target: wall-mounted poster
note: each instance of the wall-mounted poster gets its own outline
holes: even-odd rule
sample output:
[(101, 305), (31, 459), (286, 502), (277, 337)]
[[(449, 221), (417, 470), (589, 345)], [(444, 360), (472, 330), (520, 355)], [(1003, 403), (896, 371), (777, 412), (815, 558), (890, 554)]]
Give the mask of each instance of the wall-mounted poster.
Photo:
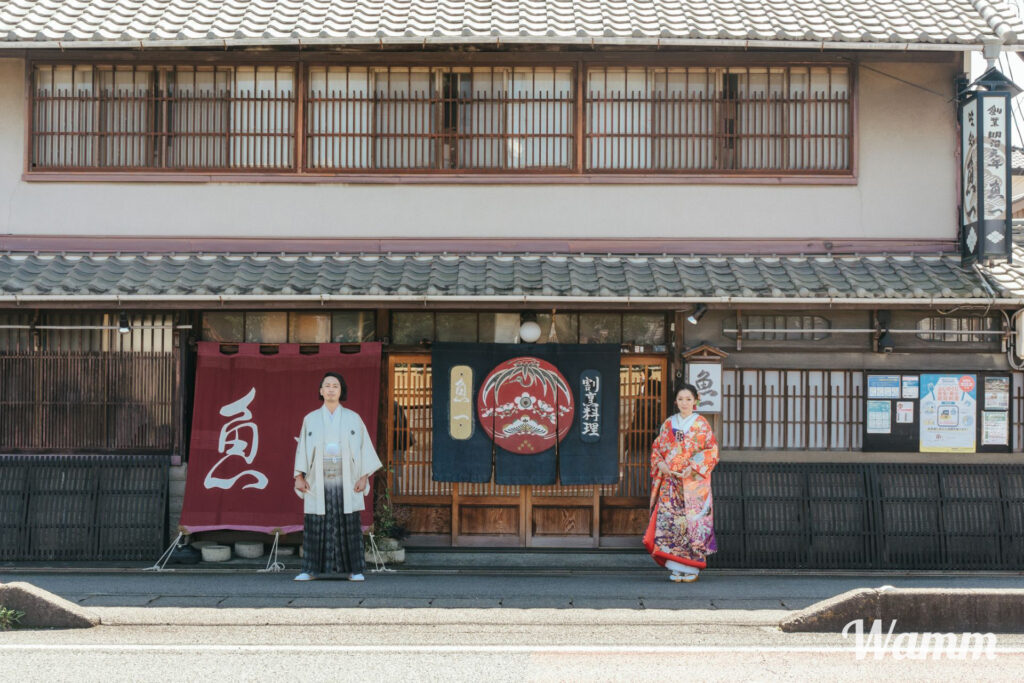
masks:
[(904, 375), (902, 378), (902, 398), (906, 400), (909, 399), (919, 399), (919, 377), (916, 375)]
[(999, 411), (982, 411), (982, 445), (1008, 445), (1009, 441), (1009, 434), (1008, 413)]
[(1009, 410), (1010, 379), (1007, 375), (1002, 377), (986, 377), (984, 380), (984, 410)]
[(870, 434), (887, 434), (891, 433), (891, 403), (887, 400), (867, 400), (867, 432)]
[(900, 375), (870, 375), (868, 378), (867, 399), (900, 399)]
[(898, 401), (896, 411), (896, 422), (899, 424), (912, 424), (914, 415), (914, 405), (913, 401)]
[(939, 374), (921, 374), (920, 422), (920, 452), (943, 452), (972, 453), (976, 451), (977, 387), (976, 375), (970, 374), (949, 375)]

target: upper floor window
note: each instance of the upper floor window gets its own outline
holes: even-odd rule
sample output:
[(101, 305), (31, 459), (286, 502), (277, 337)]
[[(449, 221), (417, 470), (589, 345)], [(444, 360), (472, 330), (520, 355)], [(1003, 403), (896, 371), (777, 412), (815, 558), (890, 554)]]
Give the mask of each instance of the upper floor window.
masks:
[(352, 170), (397, 169), (428, 170), (455, 169), (490, 171), (496, 170), (569, 169), (573, 164), (573, 71), (569, 68), (384, 68), (333, 66), (311, 66), (308, 77), (306, 136), (306, 166), (312, 170)]
[(34, 171), (166, 171), (312, 173), (602, 173), (848, 175), (851, 169), (852, 117), (850, 70), (847, 66), (643, 67), (528, 65), (452, 66), (342, 65), (307, 63), (304, 56), (293, 63), (193, 65), (183, 64), (35, 64), (32, 69), (30, 169)]
[(278, 170), (294, 168), (295, 123), (294, 66), (173, 66), (37, 65), (34, 70), (31, 165), (33, 169), (222, 170)]
[(851, 118), (849, 70), (845, 67), (822, 67), (664, 68), (591, 68), (587, 75), (586, 120), (586, 166), (591, 171), (726, 172), (837, 172), (850, 170)]

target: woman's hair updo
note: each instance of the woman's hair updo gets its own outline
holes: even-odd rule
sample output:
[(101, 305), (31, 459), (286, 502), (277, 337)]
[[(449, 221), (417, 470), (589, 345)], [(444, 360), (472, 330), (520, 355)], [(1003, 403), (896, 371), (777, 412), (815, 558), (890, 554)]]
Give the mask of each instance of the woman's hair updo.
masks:
[(693, 396), (695, 400), (699, 400), (699, 393), (697, 389), (693, 384), (689, 383), (681, 383), (676, 386), (673, 396), (673, 401), (677, 398), (680, 392), (686, 390), (690, 392)]

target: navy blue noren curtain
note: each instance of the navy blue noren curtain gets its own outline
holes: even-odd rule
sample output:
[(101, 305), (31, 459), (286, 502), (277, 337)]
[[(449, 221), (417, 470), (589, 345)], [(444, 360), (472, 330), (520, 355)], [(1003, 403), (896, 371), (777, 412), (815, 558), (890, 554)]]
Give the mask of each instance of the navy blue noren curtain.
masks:
[[(571, 485), (610, 484), (618, 482), (619, 350), (618, 345), (434, 343), (432, 349), (433, 419), (433, 456), (432, 473), (434, 481), (485, 483), (491, 480), (492, 472), (496, 484)], [(494, 368), (508, 360), (523, 356), (534, 357), (552, 364), (564, 377), (572, 394), (575, 410), (572, 425), (562, 441), (539, 453), (521, 454), (508, 451), (492, 441), (480, 422), (477, 406), (481, 385)], [(469, 389), (472, 434), (466, 439), (455, 439), (450, 432), (451, 372), (455, 366), (468, 366), (472, 372), (472, 385)], [(492, 414), (492, 431), (507, 428), (510, 422)]]

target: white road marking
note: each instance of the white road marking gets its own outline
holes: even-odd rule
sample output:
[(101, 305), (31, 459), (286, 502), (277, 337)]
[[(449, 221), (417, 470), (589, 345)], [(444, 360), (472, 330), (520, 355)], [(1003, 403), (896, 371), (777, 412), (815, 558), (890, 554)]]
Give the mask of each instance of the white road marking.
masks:
[[(474, 653), (510, 653), (579, 654), (602, 653), (636, 654), (735, 653), (823, 653), (856, 654), (855, 647), (801, 646), (566, 646), (496, 645), (398, 645), (394, 646), (374, 645), (262, 645), (246, 644), (230, 645), (196, 644), (17, 644), (0, 644), (0, 651), (61, 651), (162, 652), (184, 651), (191, 652), (253, 652), (262, 653), (285, 652), (316, 653), (419, 653), (427, 654)], [(994, 654), (1024, 654), (1024, 648), (995, 648)]]

